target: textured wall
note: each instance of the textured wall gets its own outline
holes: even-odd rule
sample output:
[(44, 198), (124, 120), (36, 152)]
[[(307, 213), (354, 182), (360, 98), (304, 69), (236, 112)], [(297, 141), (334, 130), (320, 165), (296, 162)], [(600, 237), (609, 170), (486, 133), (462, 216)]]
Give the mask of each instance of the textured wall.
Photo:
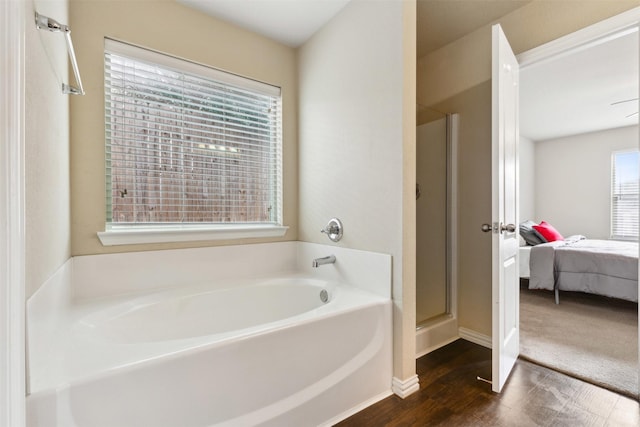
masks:
[[(411, 156), (412, 167), (403, 165), (405, 144), (413, 144), (410, 149), (415, 151), (415, 79), (405, 77), (405, 71), (415, 76), (415, 67), (405, 62), (403, 33), (412, 27), (403, 23), (403, 18), (412, 14), (415, 23), (415, 2), (412, 10), (402, 12), (411, 2), (382, 1), (378, 2), (354, 0), (299, 50), (300, 114), (300, 240), (317, 243), (329, 243), (328, 239), (318, 231), (334, 216), (343, 220), (345, 235), (338, 245), (346, 247), (387, 253), (393, 255), (394, 339), (394, 375), (402, 379), (415, 374), (415, 289), (407, 290), (403, 283), (411, 280), (404, 277), (403, 256), (407, 255), (403, 247), (403, 209), (415, 211), (415, 195), (413, 205), (404, 204), (404, 172), (410, 173), (411, 193), (415, 184), (415, 157)], [(405, 131), (404, 117), (411, 118), (410, 132)], [(415, 26), (411, 53), (415, 59)], [(415, 222), (410, 236), (415, 243)], [(408, 135), (412, 142), (403, 140)], [(410, 269), (415, 273), (413, 262)]]
[(36, 10), (41, 14), (52, 18), (63, 24), (68, 23), (68, 5), (66, 1), (36, 1), (26, 2), (25, 69), (25, 143), (26, 271), (26, 297), (31, 296), (70, 256), (69, 165), (69, 95), (62, 94), (61, 83), (69, 83), (68, 59), (65, 41), (62, 33), (52, 33), (36, 29), (33, 16)]

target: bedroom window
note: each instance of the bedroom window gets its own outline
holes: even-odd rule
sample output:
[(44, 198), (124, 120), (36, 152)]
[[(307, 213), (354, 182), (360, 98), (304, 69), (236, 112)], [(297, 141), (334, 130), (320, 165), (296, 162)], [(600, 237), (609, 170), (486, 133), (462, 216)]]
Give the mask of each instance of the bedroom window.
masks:
[[(281, 92), (280, 88), (131, 45), (105, 39), (106, 221), (106, 232), (167, 229), (192, 231), (233, 229), (235, 233), (240, 229), (282, 228), (282, 173)], [(256, 234), (238, 237), (261, 237)], [(196, 238), (176, 240), (201, 240)]]
[(638, 240), (639, 206), (639, 162), (640, 158), (638, 150), (633, 151), (615, 152), (612, 156), (612, 180), (611, 229), (611, 235), (612, 239), (624, 240)]

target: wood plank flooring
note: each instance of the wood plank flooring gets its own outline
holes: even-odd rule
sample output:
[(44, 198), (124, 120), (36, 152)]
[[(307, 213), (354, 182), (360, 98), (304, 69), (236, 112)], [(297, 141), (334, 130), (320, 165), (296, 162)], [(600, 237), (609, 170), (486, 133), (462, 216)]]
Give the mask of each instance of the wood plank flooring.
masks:
[(571, 427), (594, 426), (621, 427), (640, 426), (640, 410), (638, 402), (607, 390), (519, 359), (511, 376), (501, 394), (492, 393), (490, 384), (476, 380), (478, 376), (491, 379), (491, 350), (463, 340), (458, 340), (417, 360), (417, 370), (420, 380), (420, 390), (403, 400), (393, 395), (339, 423), (338, 427), (417, 426), (523, 426), (564, 426)]

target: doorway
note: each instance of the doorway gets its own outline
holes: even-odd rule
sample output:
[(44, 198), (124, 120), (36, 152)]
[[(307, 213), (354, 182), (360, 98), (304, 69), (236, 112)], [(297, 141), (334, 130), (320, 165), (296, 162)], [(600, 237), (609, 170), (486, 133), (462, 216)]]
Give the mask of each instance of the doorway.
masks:
[[(520, 222), (528, 220), (551, 222), (564, 236), (583, 235), (590, 239), (608, 240), (614, 234), (611, 230), (612, 214), (611, 202), (612, 194), (611, 173), (613, 153), (619, 150), (638, 149), (637, 109), (638, 79), (638, 47), (637, 12), (631, 11), (520, 55), (521, 73)], [(556, 307), (551, 296), (547, 302), (529, 288), (524, 279), (521, 300), (521, 357), (631, 396), (638, 395), (638, 349), (636, 344), (638, 335), (637, 304), (581, 293), (560, 298), (560, 305)], [(567, 328), (569, 310), (575, 311), (576, 325), (568, 327), (572, 332), (570, 337), (562, 334), (554, 338), (541, 327), (552, 324), (554, 317), (564, 316), (563, 325)], [(611, 324), (612, 317), (621, 315), (625, 310), (630, 314)], [(610, 341), (613, 336), (619, 336), (624, 330), (628, 337)], [(589, 337), (571, 344), (570, 339), (579, 336)], [(545, 319), (544, 324), (536, 323), (540, 317)], [(541, 348), (544, 342), (550, 342), (549, 347)], [(626, 76), (624, 67), (631, 67)], [(618, 371), (626, 373), (616, 378)]]

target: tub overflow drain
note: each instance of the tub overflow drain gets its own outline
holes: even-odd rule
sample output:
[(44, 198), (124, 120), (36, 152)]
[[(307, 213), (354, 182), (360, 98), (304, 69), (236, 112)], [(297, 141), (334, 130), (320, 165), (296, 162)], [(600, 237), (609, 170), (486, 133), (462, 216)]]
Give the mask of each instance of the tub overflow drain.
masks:
[(324, 288), (320, 293), (320, 298), (323, 303), (327, 303), (329, 299), (328, 293)]

